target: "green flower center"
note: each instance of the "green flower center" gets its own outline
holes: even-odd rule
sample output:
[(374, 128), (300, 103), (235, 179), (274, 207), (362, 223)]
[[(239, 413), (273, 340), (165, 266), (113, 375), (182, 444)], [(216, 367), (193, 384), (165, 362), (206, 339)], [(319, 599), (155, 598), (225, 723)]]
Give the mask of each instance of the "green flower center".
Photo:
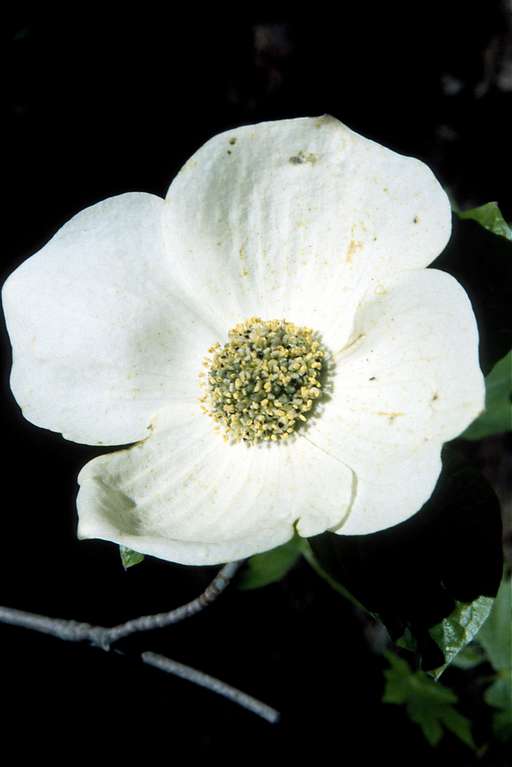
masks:
[(326, 371), (326, 351), (312, 330), (283, 320), (264, 321), (257, 317), (253, 317), (229, 330), (229, 341), (223, 346), (216, 344), (209, 349), (209, 355), (204, 362), (207, 372), (203, 373), (202, 384), (205, 393), (201, 400), (204, 411), (223, 429), (226, 440), (238, 441), (242, 440), (249, 444), (289, 439), (298, 427), (304, 424), (314, 411), (316, 402), (321, 394)]

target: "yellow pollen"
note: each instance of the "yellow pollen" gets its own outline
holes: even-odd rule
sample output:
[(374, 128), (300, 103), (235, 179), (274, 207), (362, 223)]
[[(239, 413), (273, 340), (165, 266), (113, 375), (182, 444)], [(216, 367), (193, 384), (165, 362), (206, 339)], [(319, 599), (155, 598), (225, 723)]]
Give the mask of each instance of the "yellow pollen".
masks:
[(248, 444), (286, 440), (309, 418), (321, 393), (326, 371), (326, 350), (318, 340), (313, 330), (282, 320), (265, 321), (258, 317), (252, 317), (230, 329), (228, 342), (222, 347), (218, 342), (209, 348), (209, 356), (203, 362), (207, 372), (200, 380), (205, 394), (201, 398), (202, 408), (224, 432), (224, 439), (236, 442), (242, 440)]

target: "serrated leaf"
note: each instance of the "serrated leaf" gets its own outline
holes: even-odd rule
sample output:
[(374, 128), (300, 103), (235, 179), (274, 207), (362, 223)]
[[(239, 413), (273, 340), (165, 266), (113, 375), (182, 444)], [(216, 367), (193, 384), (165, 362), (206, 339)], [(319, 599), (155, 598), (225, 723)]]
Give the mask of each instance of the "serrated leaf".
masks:
[(130, 548), (120, 545), (119, 548), (122, 564), (125, 570), (129, 568), (138, 564), (144, 560), (144, 555), (130, 549)]
[(431, 746), (436, 746), (442, 737), (443, 731), (439, 718), (433, 715), (429, 708), (417, 703), (407, 705), (407, 712), (410, 719), (421, 727), (425, 737)]
[(300, 542), (298, 538), (293, 538), (288, 542), (267, 552), (255, 555), (248, 560), (238, 581), (238, 587), (245, 590), (258, 588), (280, 580), (291, 570), (301, 555)]
[(463, 742), (474, 750), (475, 746), (471, 732), (470, 721), (454, 708), (450, 706), (444, 708), (442, 719), (444, 726), (459, 738)]
[(410, 696), (411, 692), (411, 683), (410, 676), (412, 672), (407, 662), (391, 652), (386, 652), (385, 655), (391, 667), (383, 672), (386, 680), (386, 684), (382, 699), (382, 702), (387, 703), (400, 704), (405, 703)]
[(479, 223), (483, 227), (496, 235), (501, 236), (512, 241), (512, 229), (505, 220), (496, 202), (490, 202), (480, 206), (464, 211), (458, 211), (457, 215), (463, 220), (473, 220)]
[(484, 649), (492, 665), (496, 671), (508, 671), (512, 666), (512, 582), (511, 578), (504, 578), (502, 582), (489, 617), (479, 633), (477, 639)]
[(405, 661), (390, 653), (385, 653), (391, 667), (385, 671), (386, 684), (382, 702), (405, 705), (407, 714), (411, 720), (420, 726), (425, 737), (432, 746), (437, 745), (442, 736), (443, 728), (451, 731), (469, 747), (474, 748), (469, 721), (454, 708), (457, 698), (453, 692), (439, 683), (434, 682), (428, 675), (421, 671), (413, 672)]
[(443, 652), (445, 659), (445, 664), (433, 672), (434, 678), (438, 679), (446, 668), (458, 654), (478, 633), (490, 614), (494, 600), (489, 597), (480, 597), (468, 604), (458, 602), (453, 612), (430, 630), (430, 635)]
[(486, 378), (486, 401), (485, 410), (468, 428), (461, 436), (465, 439), (476, 440), (495, 434), (503, 433), (512, 429), (512, 352), (510, 352), (497, 363)]

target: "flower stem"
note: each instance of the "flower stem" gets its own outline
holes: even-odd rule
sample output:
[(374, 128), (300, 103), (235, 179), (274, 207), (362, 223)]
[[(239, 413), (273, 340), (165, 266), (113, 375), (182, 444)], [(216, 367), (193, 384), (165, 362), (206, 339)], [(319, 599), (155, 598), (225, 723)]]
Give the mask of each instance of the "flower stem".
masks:
[(314, 554), (312, 547), (307, 539), (301, 539), (301, 550), (304, 557), (313, 570), (323, 579), (336, 591), (349, 601), (353, 605), (374, 619), (377, 617), (372, 613), (345, 587), (331, 576), (320, 564)]

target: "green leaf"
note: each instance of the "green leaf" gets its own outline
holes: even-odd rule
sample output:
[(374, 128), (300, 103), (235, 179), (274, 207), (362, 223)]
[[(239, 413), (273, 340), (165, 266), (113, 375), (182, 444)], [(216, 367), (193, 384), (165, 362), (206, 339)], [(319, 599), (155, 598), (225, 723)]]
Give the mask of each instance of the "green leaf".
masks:
[(431, 710), (418, 702), (407, 705), (407, 711), (409, 718), (420, 726), (425, 737), (431, 746), (436, 746), (441, 739), (443, 732), (441, 724), (438, 717), (432, 715)]
[(504, 578), (502, 582), (489, 617), (479, 633), (477, 639), (484, 649), (492, 665), (496, 671), (509, 671), (512, 666), (512, 579)]
[(499, 674), (485, 692), (484, 698), (486, 703), (491, 706), (498, 709), (493, 716), (493, 729), (497, 737), (501, 740), (508, 740), (512, 739), (512, 667)]
[[(468, 650), (467, 646), (476, 636), (490, 614), (494, 600), (489, 597), (480, 597), (470, 603), (458, 602), (452, 613), (430, 629), (429, 634), (444, 654), (445, 663), (429, 673), (437, 680), (448, 666), (459, 658), (461, 653)], [(481, 653), (473, 647), (457, 665), (462, 668), (470, 668), (486, 660)], [(417, 643), (408, 628), (396, 643), (397, 645), (414, 652), (417, 650)]]
[(280, 580), (287, 574), (301, 556), (300, 540), (296, 536), (288, 542), (272, 550), (252, 556), (246, 564), (238, 582), (238, 587), (245, 590), (258, 588)]
[(485, 651), (491, 664), (498, 673), (491, 685), (487, 688), (484, 697), (487, 704), (498, 709), (493, 718), (493, 728), (496, 735), (500, 740), (512, 740), (512, 580), (504, 577), (499, 590), (491, 614), (479, 633), (477, 639)]
[(495, 713), (493, 717), (493, 729), (497, 738), (503, 741), (507, 741), (512, 740), (512, 708), (510, 705), (507, 710), (501, 710)]
[(465, 647), (456, 655), (452, 661), (452, 665), (461, 669), (466, 670), (474, 668), (482, 663), (486, 660), (485, 656), (480, 646), (474, 642), (474, 643)]
[(466, 439), (477, 440), (494, 434), (498, 434), (512, 429), (512, 352), (510, 352), (497, 363), (486, 378), (486, 399), (485, 412), (476, 419), (461, 436)]
[(475, 750), (475, 745), (472, 737), (470, 724), (469, 720), (454, 708), (450, 706), (444, 707), (443, 718), (443, 725), (454, 734), (462, 741), (471, 748)]
[(430, 630), (430, 635), (443, 652), (445, 659), (445, 664), (433, 672), (434, 678), (438, 679), (446, 668), (466, 645), (473, 640), (489, 616), (494, 600), (489, 597), (480, 597), (468, 604), (458, 602), (453, 612)]
[(386, 703), (400, 704), (405, 705), (407, 714), (411, 720), (420, 726), (425, 737), (432, 746), (438, 745), (443, 733), (443, 728), (451, 731), (462, 741), (471, 748), (475, 748), (471, 733), (469, 721), (454, 708), (457, 698), (453, 692), (439, 683), (434, 682), (424, 671), (413, 672), (407, 663), (392, 653), (385, 653), (391, 667), (384, 672), (386, 683), (382, 701)]
[(512, 229), (507, 223), (503, 217), (497, 203), (495, 202), (490, 202), (481, 206), (457, 213), (460, 219), (465, 220), (473, 220), (479, 223), (483, 227), (496, 235), (501, 236), (512, 241)]
[(144, 560), (144, 555), (130, 549), (130, 548), (120, 545), (119, 547), (122, 564), (125, 570), (133, 566), (138, 564)]
[(386, 652), (385, 655), (391, 667), (383, 672), (386, 680), (386, 684), (382, 699), (383, 703), (401, 704), (406, 702), (411, 694), (411, 682), (410, 677), (412, 673), (410, 668), (407, 662), (391, 652)]
[(512, 708), (512, 670), (508, 670), (504, 674), (496, 677), (492, 683), (487, 689), (484, 696), (485, 702), (489, 705), (497, 708), (508, 709)]
[(401, 637), (398, 638), (395, 643), (398, 646), (407, 650), (411, 652), (416, 653), (418, 648), (416, 640), (409, 628), (407, 627)]

